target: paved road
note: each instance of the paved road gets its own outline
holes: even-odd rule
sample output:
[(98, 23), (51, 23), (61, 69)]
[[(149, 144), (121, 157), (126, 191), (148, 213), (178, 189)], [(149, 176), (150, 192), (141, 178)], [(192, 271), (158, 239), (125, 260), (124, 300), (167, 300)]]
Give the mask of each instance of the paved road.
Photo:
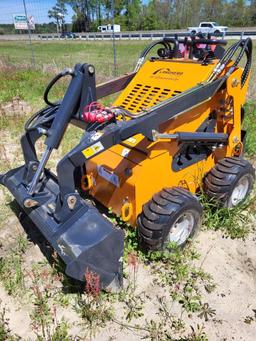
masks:
[[(181, 36), (186, 36), (190, 34), (186, 31), (182, 30), (175, 30), (171, 31), (152, 31), (130, 32), (121, 32), (115, 34), (115, 40), (155, 40), (160, 39), (164, 37), (174, 37), (175, 33)], [(67, 39), (68, 41), (73, 40), (96, 40), (94, 41), (110, 40), (113, 38), (111, 33), (98, 33), (77, 33), (75, 39)], [(244, 37), (249, 37), (256, 40), (256, 27), (252, 28), (244, 28), (242, 33), (241, 29), (233, 29), (227, 32), (225, 39), (238, 39), (243, 34)], [(66, 40), (60, 38), (58, 34), (44, 34), (40, 35), (34, 34), (32, 36), (32, 40)], [(15, 34), (13, 35), (0, 35), (0, 40), (28, 40), (28, 34)]]

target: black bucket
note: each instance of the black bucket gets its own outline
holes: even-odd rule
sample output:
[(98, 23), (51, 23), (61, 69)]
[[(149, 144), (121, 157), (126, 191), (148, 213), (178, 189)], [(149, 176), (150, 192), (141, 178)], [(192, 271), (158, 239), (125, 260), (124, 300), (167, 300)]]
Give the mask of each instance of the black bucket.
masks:
[(8, 188), (24, 211), (49, 242), (66, 264), (66, 274), (71, 277), (80, 281), (84, 281), (86, 272), (91, 272), (97, 274), (100, 280), (101, 288), (108, 288), (116, 289), (122, 285), (122, 261), (124, 242), (124, 235), (123, 231), (113, 226), (111, 222), (99, 213), (99, 212), (93, 205), (86, 202), (80, 197), (80, 204), (65, 221), (61, 223), (56, 220), (53, 213), (53, 208), (56, 202), (59, 191), (59, 187), (55, 176), (47, 170), (44, 171), (44, 175), (38, 185), (38, 192), (42, 193), (46, 199), (44, 203), (31, 208), (24, 207), (24, 202), (28, 196), (26, 187), (23, 180), (26, 173), (26, 165), (12, 170), (0, 177), (0, 182)]

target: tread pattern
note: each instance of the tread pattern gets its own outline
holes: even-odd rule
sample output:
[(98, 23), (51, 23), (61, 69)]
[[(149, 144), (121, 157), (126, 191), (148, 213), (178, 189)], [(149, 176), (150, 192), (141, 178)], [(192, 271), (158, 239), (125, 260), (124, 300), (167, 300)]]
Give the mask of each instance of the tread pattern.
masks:
[(242, 176), (246, 174), (251, 174), (254, 180), (255, 176), (255, 172), (253, 166), (246, 160), (242, 158), (232, 157), (227, 157), (219, 161), (215, 165), (206, 176), (204, 180), (204, 191), (207, 196), (211, 199), (215, 199), (220, 204), (225, 206), (233, 190), (235, 184), (238, 179)]
[(165, 188), (161, 191), (155, 194), (151, 200), (143, 206), (143, 210), (138, 218), (137, 223), (140, 240), (144, 248), (148, 250), (161, 250), (172, 223), (171, 222), (175, 216), (182, 208), (191, 206), (201, 213), (202, 211), (202, 207), (196, 197), (187, 190), (180, 187), (174, 187), (170, 188)]

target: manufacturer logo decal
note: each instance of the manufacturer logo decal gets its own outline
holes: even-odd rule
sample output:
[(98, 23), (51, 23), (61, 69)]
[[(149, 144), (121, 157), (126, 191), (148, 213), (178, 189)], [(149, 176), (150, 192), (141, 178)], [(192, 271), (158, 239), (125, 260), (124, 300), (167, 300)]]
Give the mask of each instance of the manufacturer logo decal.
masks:
[(178, 71), (173, 71), (169, 68), (161, 68), (155, 71), (154, 71), (151, 77), (156, 78), (166, 78), (168, 79), (173, 78), (177, 79), (178, 77), (182, 76), (184, 72)]

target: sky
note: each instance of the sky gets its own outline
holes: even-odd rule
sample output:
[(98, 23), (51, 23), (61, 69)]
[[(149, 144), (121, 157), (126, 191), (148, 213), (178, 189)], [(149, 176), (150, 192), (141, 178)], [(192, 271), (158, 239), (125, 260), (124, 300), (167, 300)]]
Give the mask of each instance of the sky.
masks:
[[(54, 6), (57, 0), (25, 0), (28, 14), (33, 16), (35, 20), (35, 23), (42, 23), (52, 21), (48, 17), (48, 10)], [(13, 23), (13, 14), (24, 14), (23, 0), (0, 0), (0, 24), (8, 24)], [(70, 6), (66, 6), (69, 13), (65, 16), (66, 22), (71, 22), (72, 17), (74, 13)]]

